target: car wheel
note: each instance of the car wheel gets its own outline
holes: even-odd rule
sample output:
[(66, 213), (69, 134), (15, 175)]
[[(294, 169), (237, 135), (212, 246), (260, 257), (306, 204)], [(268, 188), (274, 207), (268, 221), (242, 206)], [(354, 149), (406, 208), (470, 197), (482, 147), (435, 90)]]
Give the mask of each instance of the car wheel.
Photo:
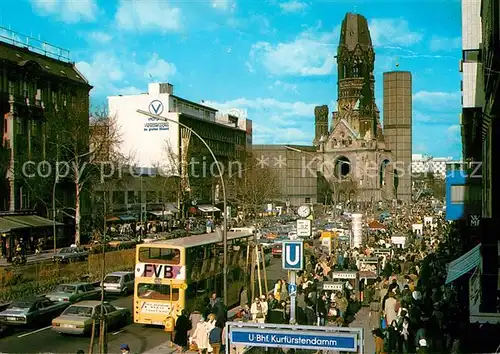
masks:
[(125, 298), (128, 294), (128, 290), (127, 288), (123, 288), (121, 292), (122, 296), (125, 296)]

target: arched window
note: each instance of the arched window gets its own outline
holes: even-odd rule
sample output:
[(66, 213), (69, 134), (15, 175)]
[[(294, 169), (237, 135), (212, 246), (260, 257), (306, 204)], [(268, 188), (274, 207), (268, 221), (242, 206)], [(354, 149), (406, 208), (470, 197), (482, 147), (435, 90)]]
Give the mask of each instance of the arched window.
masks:
[(360, 69), (359, 64), (355, 64), (353, 67), (353, 71), (352, 76), (356, 78), (360, 76)]

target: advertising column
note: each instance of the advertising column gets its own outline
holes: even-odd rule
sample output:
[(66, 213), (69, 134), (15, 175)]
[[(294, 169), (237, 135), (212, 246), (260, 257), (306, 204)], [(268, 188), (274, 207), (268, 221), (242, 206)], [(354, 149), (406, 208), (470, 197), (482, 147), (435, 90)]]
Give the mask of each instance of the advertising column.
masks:
[(362, 219), (363, 215), (361, 214), (352, 214), (352, 227), (353, 247), (355, 248), (360, 247), (362, 244)]

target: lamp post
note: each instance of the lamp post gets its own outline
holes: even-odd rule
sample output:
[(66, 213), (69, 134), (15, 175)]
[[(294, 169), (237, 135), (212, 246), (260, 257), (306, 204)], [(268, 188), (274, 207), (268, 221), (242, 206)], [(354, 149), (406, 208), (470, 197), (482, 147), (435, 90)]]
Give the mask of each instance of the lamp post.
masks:
[(223, 198), (223, 267), (223, 299), (226, 306), (228, 305), (227, 294), (228, 273), (227, 264), (227, 246), (227, 203), (226, 188), (221, 167), (214, 153), (205, 140), (196, 132), (193, 129), (182, 123), (173, 119), (154, 114), (143, 110), (138, 109), (136, 112), (156, 119), (174, 123), (179, 125), (188, 130), (194, 135), (202, 142), (209, 152), (217, 167), (218, 172), (221, 183)]

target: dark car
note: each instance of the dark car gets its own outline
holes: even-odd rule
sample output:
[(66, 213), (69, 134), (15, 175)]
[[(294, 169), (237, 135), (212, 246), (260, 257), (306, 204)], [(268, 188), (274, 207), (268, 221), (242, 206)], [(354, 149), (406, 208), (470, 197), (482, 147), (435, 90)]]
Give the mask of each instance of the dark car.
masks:
[(54, 262), (65, 263), (80, 261), (84, 261), (88, 259), (89, 252), (83, 248), (79, 247), (67, 247), (59, 250), (52, 258)]
[(0, 312), (0, 322), (6, 325), (27, 325), (37, 323), (44, 323), (49, 322), (54, 318), (60, 315), (70, 304), (66, 302), (54, 302), (45, 297), (35, 297), (16, 301), (15, 301), (8, 306), (6, 310)]

